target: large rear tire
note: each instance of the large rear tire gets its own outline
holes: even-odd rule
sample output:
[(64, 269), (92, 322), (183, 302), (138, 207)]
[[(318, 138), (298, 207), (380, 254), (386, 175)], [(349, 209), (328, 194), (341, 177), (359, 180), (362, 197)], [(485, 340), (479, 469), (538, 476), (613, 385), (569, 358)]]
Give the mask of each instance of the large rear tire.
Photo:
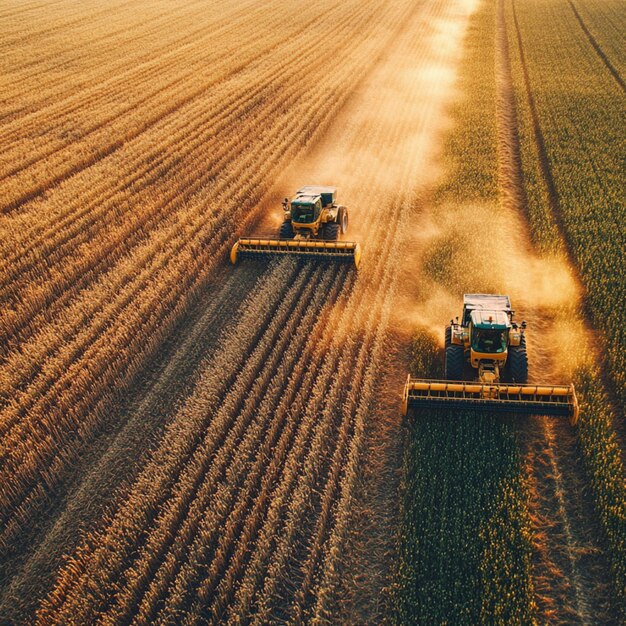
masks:
[(453, 344), (446, 346), (445, 355), (445, 378), (448, 380), (463, 380), (463, 373), (465, 362), (464, 350), (463, 346)]
[(282, 239), (294, 239), (294, 232), (292, 224), (290, 221), (284, 221), (281, 226), (279, 232), (279, 237)]
[(508, 372), (508, 377), (511, 382), (519, 384), (527, 384), (528, 380), (528, 359), (525, 344), (518, 346), (510, 346), (508, 350), (507, 368)]
[(444, 335), (445, 339), (444, 350), (448, 350), (446, 349), (451, 345), (451, 327), (452, 326), (448, 325), (445, 327), (445, 331)]
[(346, 207), (340, 206), (338, 210), (337, 222), (339, 226), (339, 230), (341, 235), (345, 235), (347, 231), (348, 227), (348, 211)]
[(337, 223), (331, 222), (327, 223), (323, 226), (322, 233), (322, 239), (330, 241), (336, 241), (338, 238), (340, 229), (340, 225)]

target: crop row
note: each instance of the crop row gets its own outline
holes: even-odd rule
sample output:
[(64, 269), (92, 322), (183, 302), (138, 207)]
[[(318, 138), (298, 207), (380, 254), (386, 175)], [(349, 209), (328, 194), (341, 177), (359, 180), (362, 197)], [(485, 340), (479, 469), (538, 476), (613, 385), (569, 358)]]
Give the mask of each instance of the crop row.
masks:
[[(107, 420), (106, 406), (112, 396), (112, 381), (128, 381), (179, 314), (226, 248), (234, 226), (259, 197), (260, 191), (285, 159), (297, 151), (296, 145), (339, 106), (341, 100), (328, 97), (318, 81), (310, 80), (304, 88), (295, 81), (287, 81), (283, 100), (268, 99), (270, 121), (262, 116), (255, 118), (257, 128), (264, 127), (247, 146), (241, 143), (237, 162), (225, 163), (219, 179), (221, 192), (207, 200), (210, 190), (203, 190), (203, 197), (189, 197), (167, 222), (166, 227), (150, 232), (132, 256), (122, 256), (109, 273), (95, 276), (96, 280), (71, 309), (64, 308), (59, 320), (50, 327), (45, 325), (34, 335), (35, 341), (16, 358), (16, 369), (28, 372), (24, 385), (6, 378), (14, 391), (3, 414), (3, 471), (8, 475), (2, 491), (5, 546), (21, 527), (47, 499), (49, 490), (54, 488), (77, 457), (83, 442), (88, 443)], [(336, 48), (327, 44), (318, 49), (320, 80), (329, 75), (328, 90), (347, 89), (359, 79), (352, 63), (358, 63), (357, 56), (342, 60), (335, 73), (327, 71), (342, 44), (337, 40)], [(353, 14), (344, 9), (350, 20), (369, 18), (365, 9)], [(370, 28), (382, 38), (389, 34), (377, 23)], [(293, 76), (303, 75), (296, 63)], [(368, 51), (374, 43), (364, 45)]]
[[(6, 211), (15, 208), (40, 194), (53, 184), (57, 184), (122, 147), (124, 143), (140, 135), (164, 118), (173, 114), (231, 75), (240, 71), (256, 59), (280, 45), (283, 40), (272, 27), (272, 14), (268, 6), (268, 14), (262, 14), (259, 25), (240, 17), (239, 31), (226, 27), (222, 29), (223, 45), (216, 48), (210, 45), (213, 33), (204, 33), (189, 44), (180, 45), (169, 54), (153, 58), (138, 68), (122, 71), (119, 77), (74, 93), (71, 97), (6, 126), (0, 132), (0, 140), (7, 148), (3, 157), (6, 162), (3, 184), (5, 191), (3, 206)], [(301, 11), (294, 16), (285, 16), (292, 26), (288, 34), (294, 38), (321, 17), (315, 12)], [(263, 36), (252, 36), (259, 28)], [(286, 44), (295, 45), (293, 39)]]
[[(11, 73), (11, 84), (7, 86), (6, 99), (0, 111), (1, 118), (7, 121), (16, 119), (57, 100), (63, 93), (66, 97), (74, 91), (117, 74), (125, 67), (136, 66), (167, 50), (169, 46), (187, 41), (208, 24), (200, 18), (202, 5), (195, 0), (179, 7), (174, 16), (169, 8), (153, 3), (138, 17), (129, 6), (130, 11), (109, 8), (109, 12), (98, 14), (81, 9), (83, 20), (72, 25), (71, 37), (73, 45), (59, 50), (54, 40), (60, 26), (26, 37), (22, 34), (12, 40), (5, 26), (2, 42), (9, 48), (3, 51)], [(218, 28), (221, 21), (234, 18), (223, 2), (216, 6), (216, 20), (211, 28)], [(60, 71), (68, 62), (81, 69), (69, 76)], [(38, 56), (33, 53), (34, 46), (39, 50)], [(164, 28), (164, 22), (168, 22), (168, 28)], [(249, 7), (238, 5), (245, 10)]]
[[(620, 304), (626, 295), (626, 283), (620, 263), (626, 241), (620, 217), (625, 209), (619, 171), (620, 154), (624, 151), (619, 141), (607, 141), (608, 137), (620, 138), (623, 90), (579, 23), (580, 14), (595, 24), (596, 44), (608, 41), (602, 32), (612, 33), (612, 21), (601, 14), (611, 6), (592, 2), (571, 3), (565, 1), (551, 4), (506, 5), (523, 166), (528, 199), (528, 209), (533, 233), (546, 249), (558, 249), (564, 242), (585, 286), (586, 307), (597, 330), (603, 333), (606, 350), (596, 353), (607, 363), (617, 396), (618, 407), (612, 407), (603, 389), (603, 380), (594, 366), (582, 366), (576, 375), (575, 383), (580, 391), (581, 407), (578, 434), (598, 513), (609, 548), (607, 552), (612, 563), (615, 589), (624, 612), (626, 581), (626, 488), (623, 481), (624, 468), (616, 434), (620, 432), (616, 409), (623, 409), (626, 397), (624, 311)], [(611, 63), (623, 67), (623, 48), (620, 54), (610, 53)], [(546, 19), (557, 25), (549, 32), (535, 27)]]
[[(125, 557), (135, 546), (143, 547), (137, 555), (135, 566), (127, 576), (127, 587), (120, 595), (137, 593), (136, 581), (144, 559), (152, 560), (158, 580), (169, 571), (156, 569), (157, 558), (169, 547), (167, 531), (171, 533), (182, 524), (180, 541), (204, 519), (208, 523), (225, 509), (212, 506), (212, 516), (206, 518), (205, 507), (217, 494), (226, 497), (225, 484), (220, 492), (219, 486), (229, 465), (233, 465), (232, 455), (236, 453), (245, 467), (247, 455), (254, 451), (257, 439), (263, 436), (266, 426), (264, 420), (271, 412), (254, 412), (255, 402), (269, 379), (280, 374), (276, 372), (278, 351), (272, 354), (273, 343), (284, 344), (298, 319), (296, 312), (308, 303), (303, 291), (311, 272), (303, 272), (291, 289), (288, 284), (295, 274), (295, 267), (288, 268), (283, 265), (275, 269), (250, 299), (240, 324), (229, 334), (218, 353), (202, 375), (195, 394), (169, 429), (153, 460), (142, 473), (120, 513), (113, 521), (107, 535), (107, 541), (115, 541), (114, 562), (110, 557), (103, 563), (98, 555), (107, 556), (107, 552), (98, 550), (92, 557), (98, 565), (94, 571), (99, 580), (98, 591), (103, 597), (111, 590), (103, 576), (115, 576), (114, 564), (125, 567)], [(257, 321), (260, 315), (272, 322), (259, 338)], [(155, 525), (144, 544), (142, 538), (149, 520)], [(242, 485), (230, 484), (232, 498)], [(309, 299), (314, 285), (310, 283), (307, 288)], [(247, 474), (243, 472), (235, 472), (239, 480)], [(283, 302), (277, 311), (272, 310), (282, 298)], [(269, 357), (274, 363), (263, 368)], [(155, 513), (160, 507), (163, 512), (155, 517)], [(292, 324), (284, 325), (289, 318)], [(298, 341), (293, 346), (297, 351)]]
[[(380, 253), (369, 256), (368, 271), (356, 278), (352, 272), (298, 268), (297, 277), (284, 275), (283, 282), (291, 285), (286, 296), (278, 296), (279, 312), (269, 313), (262, 300), (274, 296), (275, 285), (264, 288), (250, 302), (258, 319), (270, 324), (238, 376), (225, 393), (215, 384), (237, 366), (227, 361), (240, 334), (236, 328), (221, 348), (225, 365), (210, 362), (187, 405), (181, 410), (137, 481), (101, 530), (94, 533), (62, 570), (57, 587), (44, 604), (38, 616), (43, 623), (62, 622), (68, 615), (90, 616), (100, 612), (103, 623), (124, 623), (132, 619), (162, 623), (176, 619), (180, 623), (240, 621), (267, 623), (287, 614), (296, 621), (310, 618), (317, 609), (316, 597), (325, 597), (318, 585), (332, 585), (330, 573), (322, 579), (319, 572), (330, 572), (345, 533), (346, 510), (350, 505), (350, 486), (362, 460), (360, 453), (363, 425), (375, 390), (385, 328), (391, 304), (388, 294), (398, 275), (394, 271), (402, 201), (387, 205), (372, 192), (370, 209), (364, 207), (358, 212), (369, 229), (367, 239)], [(382, 153), (380, 167), (397, 159), (397, 142), (403, 131), (401, 123), (390, 127), (360, 129), (352, 150), (356, 156), (374, 140)], [(375, 191), (370, 171), (355, 161), (356, 185)], [(405, 183), (419, 159), (408, 159)], [(206, 393), (216, 402), (214, 409), (201, 402)], [(394, 93), (387, 95), (395, 107), (403, 106)], [(276, 270), (277, 276), (289, 268), (283, 263)], [(202, 443), (190, 430), (203, 435)]]
[[(569, 3), (565, 0), (551, 5), (534, 3), (522, 10), (508, 10), (509, 37), (514, 55), (513, 70), (520, 121), (520, 133), (525, 150), (524, 167), (531, 175), (529, 211), (533, 228), (541, 237), (542, 225), (533, 217), (546, 208), (551, 209), (551, 218), (558, 227), (586, 289), (586, 300), (594, 325), (606, 338), (606, 359), (621, 403), (626, 402), (624, 311), (620, 304), (626, 296), (626, 279), (614, 260), (621, 259), (626, 240), (622, 219), (625, 210), (619, 161), (623, 152), (622, 132), (623, 91), (584, 34)], [(548, 33), (529, 32), (542, 19), (558, 19), (559, 29)], [(559, 72), (548, 69), (553, 61)], [(552, 246), (557, 238), (548, 233)], [(588, 10), (593, 12), (594, 3), (589, 3)], [(616, 141), (607, 141), (606, 137), (615, 137)]]
[[(259, 88), (249, 88), (250, 73), (217, 91), (212, 101), (196, 104), (178, 129), (165, 126), (155, 129), (156, 147), (150, 147), (153, 137), (133, 145), (133, 156), (121, 155), (105, 172), (111, 172), (116, 167), (124, 167), (130, 174), (111, 185), (107, 176), (94, 188), (91, 175), (87, 173), (80, 181), (81, 188), (71, 185), (75, 198), (59, 198), (68, 202), (63, 218), (40, 233), (31, 231), (27, 239), (18, 238), (17, 248), (21, 253), (8, 255), (3, 271), (13, 294), (20, 299), (6, 315), (8, 341), (24, 326), (36, 328), (38, 311), (43, 308), (47, 319), (55, 318), (55, 307), (50, 306), (59, 293), (65, 294), (68, 285), (79, 285), (109, 269), (119, 255), (127, 254), (153, 230), (163, 230), (176, 211), (211, 181), (215, 186), (211, 195), (212, 212), (216, 212), (220, 194), (226, 187), (234, 185), (237, 176), (246, 176), (240, 168), (227, 171), (228, 164), (234, 161), (241, 168), (249, 156), (241, 154), (242, 138), (260, 123), (268, 123), (271, 115), (281, 115), (288, 100), (267, 103), (280, 81), (297, 71), (303, 56), (296, 54), (293, 60), (264, 64), (262, 73), (255, 66)], [(133, 192), (139, 194), (147, 187), (151, 188), (147, 204), (138, 211), (129, 212), (128, 199)], [(216, 140), (228, 132), (234, 115), (240, 120), (240, 130), (225, 140)], [(40, 279), (42, 253), (50, 266), (48, 280)], [(212, 123), (202, 124), (207, 104), (215, 113)], [(106, 228), (105, 223), (115, 215), (119, 215), (119, 227)], [(157, 204), (152, 198), (157, 191), (152, 189), (155, 184), (164, 187)], [(176, 180), (163, 175), (175, 167)], [(198, 172), (197, 162), (205, 159), (206, 167)]]
[[(410, 440), (404, 462), (403, 515), (407, 522), (400, 555), (401, 563), (398, 584), (402, 590), (396, 616), (397, 623), (430, 622), (525, 624), (534, 622), (534, 602), (530, 571), (531, 536), (519, 455), (514, 437), (497, 416), (422, 412), (409, 428), (407, 434)], [(481, 452), (467, 455), (469, 449)]]

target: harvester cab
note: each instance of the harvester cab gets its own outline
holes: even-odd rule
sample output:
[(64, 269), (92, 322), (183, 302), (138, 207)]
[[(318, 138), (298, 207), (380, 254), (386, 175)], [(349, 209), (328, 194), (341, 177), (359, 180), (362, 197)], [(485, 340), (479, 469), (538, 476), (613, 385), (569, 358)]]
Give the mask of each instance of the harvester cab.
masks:
[(445, 331), (445, 378), (451, 380), (463, 379), (466, 363), (477, 372), (477, 380), (486, 383), (498, 383), (501, 379), (524, 384), (528, 382), (528, 364), (525, 339), (526, 322), (519, 325), (513, 320), (514, 313), (507, 296), (480, 294), (466, 294), (464, 298), (464, 306), (461, 322), (451, 320), (450, 325)]
[(348, 224), (348, 209), (336, 202), (337, 189), (333, 187), (319, 186), (305, 186), (299, 190), (291, 201), (287, 199), (283, 202), (284, 218), (278, 234), (278, 238), (241, 238), (234, 244), (229, 258), (234, 265), (240, 257), (263, 257), (283, 254), (309, 257), (318, 259), (347, 260), (351, 261), (358, 267), (361, 254), (360, 246), (357, 242), (340, 241), (339, 237), (347, 232)]
[(406, 416), (410, 407), (465, 409), (470, 408), (482, 409), (495, 412), (568, 416), (574, 425), (578, 418), (578, 403), (573, 385), (528, 385), (528, 361), (526, 349), (526, 323), (516, 324), (508, 296), (485, 294), (466, 294), (464, 298), (464, 305), (461, 319), (451, 320), (450, 325), (445, 328), (445, 380), (414, 379), (409, 376), (403, 392), (403, 412)]

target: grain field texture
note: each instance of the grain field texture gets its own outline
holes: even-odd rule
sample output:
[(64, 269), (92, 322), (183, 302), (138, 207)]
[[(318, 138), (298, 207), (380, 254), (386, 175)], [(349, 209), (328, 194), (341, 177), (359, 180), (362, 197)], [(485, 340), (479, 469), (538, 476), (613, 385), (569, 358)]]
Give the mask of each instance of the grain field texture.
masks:
[[(352, 497), (373, 423), (396, 414), (395, 401), (379, 407), (402, 244), (419, 189), (431, 184), (436, 170), (421, 165), (433, 156), (470, 6), (429, 2), (308, 5), (304, 3), (226, 3), (205, 13), (202, 3), (187, 3), (176, 13), (181, 26), (159, 36), (159, 6), (149, 22), (87, 6), (72, 19), (62, 11), (21, 45), (50, 47), (49, 67), (81, 62), (81, 54), (52, 58), (64, 28), (68, 38), (98, 32), (83, 43), (101, 63), (87, 64), (66, 82), (49, 70), (39, 90), (27, 89), (43, 70), (41, 58), (15, 65), (21, 101), (7, 98), (2, 135), (12, 151), (5, 156), (3, 233), (12, 239), (4, 265), (3, 358), (3, 472), (11, 477), (3, 491), (3, 615), (14, 620), (37, 618), (43, 623), (92, 622), (217, 621), (328, 620), (341, 602), (338, 593)], [(223, 269), (225, 253), (234, 236), (250, 228), (273, 229), (270, 200), (304, 179), (338, 182), (344, 202), (353, 208), (353, 234), (363, 242), (365, 272), (283, 260), (261, 268), (247, 261), (233, 271)], [(373, 599), (388, 581), (389, 572), (367, 591), (369, 620), (380, 611)], [(271, 28), (279, 11), (286, 28)]]
[[(624, 8), (613, 0), (267, 0), (114, 0), (110, 2), (14, 0), (0, 7), (0, 624), (289, 624), (377, 623), (617, 624), (626, 614), (624, 368), (623, 182)], [(399, 414), (405, 373), (440, 377), (443, 328), (468, 292), (509, 293), (520, 319), (528, 320), (531, 382), (575, 380), (582, 404), (579, 426), (541, 416), (513, 418), (468, 412)], [(228, 250), (242, 234), (276, 235), (282, 219), (280, 201), (305, 184), (334, 184), (351, 215), (347, 239), (361, 242), (361, 267), (289, 257), (228, 263)]]

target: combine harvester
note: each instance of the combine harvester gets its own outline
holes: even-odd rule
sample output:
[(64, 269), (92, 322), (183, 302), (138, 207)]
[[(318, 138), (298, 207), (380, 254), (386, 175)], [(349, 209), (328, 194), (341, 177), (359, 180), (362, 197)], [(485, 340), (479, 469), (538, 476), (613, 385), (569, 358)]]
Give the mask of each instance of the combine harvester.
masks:
[(278, 238), (241, 238), (234, 245), (230, 254), (230, 260), (234, 265), (240, 257), (264, 257), (272, 255), (292, 255), (323, 260), (350, 261), (358, 268), (361, 256), (361, 248), (357, 242), (338, 241), (339, 236), (346, 233), (348, 225), (348, 208), (336, 204), (337, 189), (333, 187), (317, 186), (306, 186), (297, 191), (296, 197), (291, 202), (287, 199), (283, 202), (284, 220), (280, 228)]
[[(528, 385), (528, 366), (525, 335), (526, 325), (524, 321), (519, 325), (513, 321), (514, 312), (511, 308), (509, 297), (500, 295), (470, 294), (464, 296), (464, 305), (461, 323), (458, 317), (445, 328), (445, 380), (414, 379), (409, 376), (403, 392), (403, 415), (412, 407), (462, 409), (476, 409), (508, 413), (568, 416), (571, 424), (576, 424), (579, 411), (574, 385)], [(464, 382), (466, 370), (474, 371), (475, 382)]]

